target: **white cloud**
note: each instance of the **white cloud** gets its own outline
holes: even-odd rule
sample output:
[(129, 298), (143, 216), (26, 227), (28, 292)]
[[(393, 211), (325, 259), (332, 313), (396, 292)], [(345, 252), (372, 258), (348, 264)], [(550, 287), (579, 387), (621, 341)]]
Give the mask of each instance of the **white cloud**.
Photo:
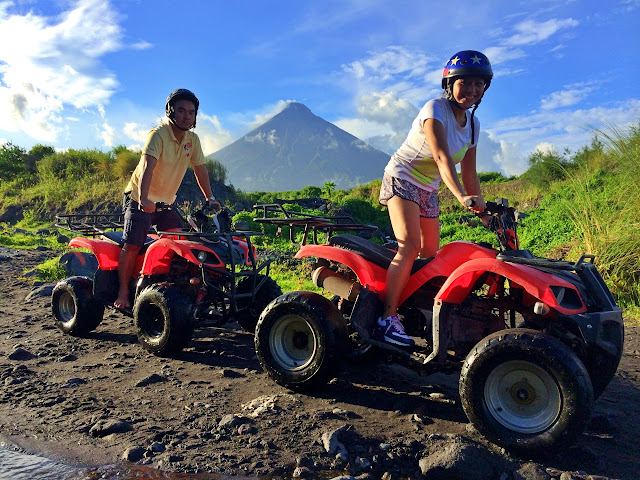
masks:
[(265, 143), (274, 146), (280, 141), (276, 134), (276, 130), (272, 130), (268, 132), (259, 132), (254, 135), (250, 136), (245, 136), (244, 140), (250, 143)]
[(123, 129), (123, 133), (128, 137), (138, 142), (139, 143), (144, 144), (148, 135), (149, 129), (143, 128), (138, 124), (133, 122), (129, 122), (124, 125)]
[(526, 20), (515, 25), (516, 33), (505, 40), (505, 44), (511, 46), (517, 46), (535, 44), (547, 39), (556, 33), (561, 30), (577, 27), (580, 23), (572, 18), (562, 20), (556, 19), (552, 19), (542, 22), (538, 22), (531, 20)]
[(64, 132), (60, 120), (62, 112), (68, 108), (85, 109), (98, 109), (107, 102), (117, 86), (117, 80), (111, 72), (105, 71), (97, 61), (100, 56), (120, 49), (121, 31), (115, 14), (108, 3), (101, 0), (77, 0), (71, 9), (64, 12), (54, 20), (39, 16), (32, 12), (23, 15), (11, 13), (13, 4), (4, 2), (0, 11), (0, 129), (16, 132), (21, 131), (39, 141), (52, 142)]
[(557, 152), (557, 150), (553, 144), (548, 142), (542, 142), (535, 146), (535, 152), (541, 153), (544, 154), (550, 154), (556, 152)]
[(295, 100), (280, 100), (274, 104), (270, 105), (263, 108), (261, 113), (256, 113), (253, 118), (246, 123), (250, 130), (251, 130), (260, 126), (271, 118), (284, 110), (290, 103), (295, 102)]
[(232, 135), (230, 131), (223, 128), (217, 116), (212, 116), (201, 113), (198, 116), (197, 128), (195, 130), (200, 139), (204, 155), (209, 155), (219, 150), (233, 141)]
[(596, 88), (591, 84), (583, 83), (566, 86), (562, 91), (553, 92), (541, 100), (541, 108), (544, 110), (549, 110), (574, 105), (580, 102), (591, 94)]
[[(636, 124), (640, 115), (640, 99), (628, 99), (613, 105), (570, 111), (548, 111), (534, 112), (529, 115), (506, 118), (492, 125), (489, 131), (490, 138), (500, 143), (501, 151), (493, 153), (506, 173), (510, 175), (523, 173), (528, 167), (528, 157), (537, 150), (552, 148), (559, 153), (568, 148), (571, 153), (589, 144), (598, 130), (607, 131), (613, 126), (618, 129), (623, 129)], [(482, 147), (482, 140), (478, 147), (479, 158)]]
[(341, 119), (335, 122), (336, 125), (368, 143), (378, 149), (390, 154), (394, 152), (406, 137), (412, 122), (418, 111), (417, 107), (392, 92), (373, 92), (360, 96), (357, 100), (357, 118)]
[(111, 126), (105, 122), (102, 126), (102, 131), (100, 135), (104, 142), (104, 145), (108, 147), (113, 147), (114, 145), (115, 129)]

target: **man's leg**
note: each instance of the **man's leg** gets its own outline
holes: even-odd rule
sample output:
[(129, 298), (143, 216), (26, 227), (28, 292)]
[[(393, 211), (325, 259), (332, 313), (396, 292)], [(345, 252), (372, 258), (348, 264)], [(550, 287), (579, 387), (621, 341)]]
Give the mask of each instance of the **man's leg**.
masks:
[(119, 309), (131, 309), (131, 304), (129, 298), (129, 284), (135, 268), (138, 253), (141, 247), (129, 244), (125, 244), (121, 252), (119, 259), (118, 271), (119, 287), (118, 297), (114, 303), (114, 306)]

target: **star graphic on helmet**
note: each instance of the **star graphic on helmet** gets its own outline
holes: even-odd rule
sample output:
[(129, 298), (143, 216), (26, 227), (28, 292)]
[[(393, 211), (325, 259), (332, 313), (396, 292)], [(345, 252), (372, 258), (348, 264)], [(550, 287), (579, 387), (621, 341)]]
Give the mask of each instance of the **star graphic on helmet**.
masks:
[(477, 63), (480, 64), (481, 58), (476, 55), (473, 55), (475, 56), (470, 59), (473, 61), (473, 64)]
[(450, 60), (450, 62), (452, 65), (456, 65), (459, 60), (460, 60), (458, 56), (456, 56), (456, 57)]

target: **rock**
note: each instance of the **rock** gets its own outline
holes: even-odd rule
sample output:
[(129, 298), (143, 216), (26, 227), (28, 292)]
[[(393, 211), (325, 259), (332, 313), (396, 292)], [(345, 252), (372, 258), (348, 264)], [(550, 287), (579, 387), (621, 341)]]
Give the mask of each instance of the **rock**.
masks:
[(532, 462), (528, 462), (521, 466), (513, 475), (513, 480), (548, 480), (551, 478), (543, 467), (537, 464)]
[(326, 451), (329, 455), (333, 455), (339, 453), (343, 453), (347, 454), (346, 447), (339, 441), (339, 437), (341, 433), (349, 428), (349, 425), (344, 425), (330, 432), (327, 432), (322, 435), (322, 443)]
[(145, 452), (144, 448), (140, 446), (135, 446), (127, 449), (123, 452), (122, 457), (123, 460), (131, 462), (136, 462), (142, 459)]
[(253, 434), (257, 432), (257, 429), (253, 426), (247, 423), (244, 423), (238, 426), (237, 433), (240, 435), (244, 435)]
[(77, 356), (72, 354), (68, 354), (61, 357), (57, 360), (60, 362), (68, 362), (75, 361), (77, 360)]
[(51, 297), (52, 292), (54, 287), (53, 285), (43, 285), (30, 291), (25, 298), (25, 302), (29, 302), (36, 298), (45, 297)]
[(67, 381), (61, 388), (69, 388), (73, 386), (80, 385), (88, 383), (87, 381), (81, 378), (72, 378), (68, 380)]
[(616, 422), (611, 419), (605, 415), (600, 414), (594, 415), (590, 418), (589, 428), (594, 431), (599, 433), (614, 434), (617, 430)]
[(294, 478), (313, 478), (317, 475), (315, 473), (311, 471), (308, 467), (299, 466), (294, 469), (292, 476)]
[(250, 231), (251, 229), (251, 225), (250, 221), (242, 219), (233, 223), (233, 229), (236, 231)]
[(8, 355), (8, 359), (16, 361), (23, 361), (30, 360), (37, 357), (27, 350), (21, 347), (16, 347), (12, 353)]
[(166, 449), (165, 445), (161, 443), (155, 442), (149, 448), (151, 452), (156, 453), (161, 453), (165, 451)]
[(146, 377), (143, 379), (134, 384), (135, 387), (144, 387), (152, 384), (165, 382), (169, 380), (165, 377), (157, 374), (151, 374), (150, 376)]
[(233, 414), (225, 414), (222, 418), (218, 424), (219, 428), (231, 429), (235, 427), (248, 421), (247, 417), (243, 417)]
[(419, 461), (420, 470), (427, 480), (481, 478), (497, 478), (501, 469), (503, 462), (502, 458), (491, 453), (480, 445), (460, 437), (455, 437), (450, 441), (446, 443), (435, 452)]
[(96, 437), (105, 437), (108, 435), (116, 433), (124, 433), (132, 430), (133, 428), (129, 423), (123, 420), (119, 419), (112, 419), (108, 420), (103, 420), (99, 421), (90, 428), (89, 432), (91, 436)]
[(587, 476), (576, 472), (563, 472), (560, 476), (560, 480), (587, 480)]

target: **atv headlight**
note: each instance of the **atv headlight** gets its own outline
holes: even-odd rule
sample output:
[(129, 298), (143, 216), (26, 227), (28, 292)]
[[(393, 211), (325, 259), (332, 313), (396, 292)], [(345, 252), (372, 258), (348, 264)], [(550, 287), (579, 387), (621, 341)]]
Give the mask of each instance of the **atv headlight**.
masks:
[(196, 257), (200, 263), (207, 263), (209, 257), (208, 252), (202, 250), (197, 252)]

